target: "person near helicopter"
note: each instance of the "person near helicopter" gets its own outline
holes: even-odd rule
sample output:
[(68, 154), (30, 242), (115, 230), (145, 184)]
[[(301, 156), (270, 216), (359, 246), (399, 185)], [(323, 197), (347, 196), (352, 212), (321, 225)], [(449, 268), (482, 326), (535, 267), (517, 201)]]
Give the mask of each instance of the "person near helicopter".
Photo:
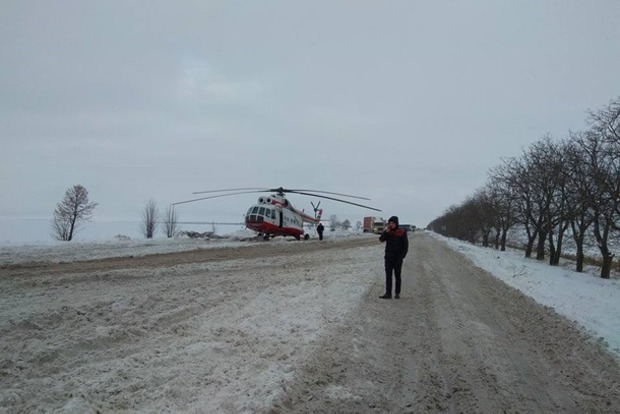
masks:
[(403, 260), (407, 255), (409, 243), (408, 242), (407, 233), (403, 228), (399, 228), (399, 220), (397, 216), (393, 216), (389, 218), (388, 223), (381, 235), (379, 239), (381, 243), (386, 242), (384, 260), (386, 279), (386, 287), (385, 294), (379, 297), (383, 299), (392, 299), (392, 274), (394, 274), (395, 282), (395, 299), (399, 299), (401, 290), (401, 275)]
[(324, 227), (320, 221), (316, 229), (319, 236), (319, 240), (323, 240), (323, 235)]

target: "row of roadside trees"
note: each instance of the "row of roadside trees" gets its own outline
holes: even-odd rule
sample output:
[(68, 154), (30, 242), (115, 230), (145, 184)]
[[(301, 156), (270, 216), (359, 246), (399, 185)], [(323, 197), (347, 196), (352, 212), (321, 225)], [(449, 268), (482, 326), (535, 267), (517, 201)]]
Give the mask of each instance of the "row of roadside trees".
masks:
[(587, 123), (588, 129), (569, 133), (567, 137), (559, 140), (547, 135), (524, 150), (521, 156), (501, 160), (500, 164), (490, 170), (487, 183), (459, 205), (452, 206), (441, 216), (431, 222), (428, 228), (441, 234), (472, 242), (481, 241), (484, 246), (494, 245), (497, 249), (505, 250), (507, 237), (510, 230), (523, 230), (526, 236), (525, 256), (530, 258), (535, 250), (537, 260), (544, 260), (548, 251), (550, 265), (558, 265), (566, 237), (572, 237), (576, 247), (576, 270), (582, 272), (585, 257), (584, 246), (588, 236), (593, 236), (602, 257), (601, 278), (609, 278), (614, 255), (610, 245), (612, 238), (620, 234), (620, 96), (600, 109), (588, 112)]

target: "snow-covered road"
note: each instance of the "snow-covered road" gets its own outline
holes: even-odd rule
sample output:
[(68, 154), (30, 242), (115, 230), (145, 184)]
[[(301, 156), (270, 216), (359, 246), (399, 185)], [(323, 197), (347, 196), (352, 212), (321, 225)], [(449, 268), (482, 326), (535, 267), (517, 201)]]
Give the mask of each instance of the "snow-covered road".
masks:
[(0, 412), (218, 412), (227, 413), (272, 412), (435, 412), (455, 411), (498, 412), (615, 412), (620, 398), (620, 370), (614, 358), (567, 320), (481, 270), (442, 242), (420, 232), (411, 236), (411, 253), (406, 260), (402, 300), (378, 300), (383, 288), (382, 249), (374, 236), (306, 243), (263, 243), (140, 257), (122, 257), (83, 262), (22, 262), (0, 268)]

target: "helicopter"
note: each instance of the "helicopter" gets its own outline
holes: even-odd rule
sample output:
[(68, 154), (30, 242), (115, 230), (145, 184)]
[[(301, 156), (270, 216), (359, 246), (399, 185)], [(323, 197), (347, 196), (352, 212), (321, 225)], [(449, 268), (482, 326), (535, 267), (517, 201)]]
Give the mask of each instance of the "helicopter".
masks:
[(216, 194), (208, 196), (174, 203), (171, 205), (176, 205), (210, 199), (250, 193), (272, 193), (267, 196), (260, 196), (255, 204), (249, 207), (245, 216), (245, 227), (256, 232), (266, 240), (276, 236), (291, 236), (298, 240), (302, 238), (305, 240), (309, 239), (309, 234), (304, 233), (303, 223), (319, 224), (323, 211), (320, 207), (320, 200), (316, 205), (311, 202), (314, 212), (314, 216), (310, 216), (303, 211), (295, 208), (286, 197), (285, 194), (290, 193), (303, 195), (331, 200), (377, 211), (381, 210), (368, 206), (332, 197), (325, 194), (364, 200), (370, 200), (367, 198), (319, 190), (291, 189), (279, 187), (270, 189), (262, 188), (240, 188), (219, 190), (199, 191), (192, 194)]

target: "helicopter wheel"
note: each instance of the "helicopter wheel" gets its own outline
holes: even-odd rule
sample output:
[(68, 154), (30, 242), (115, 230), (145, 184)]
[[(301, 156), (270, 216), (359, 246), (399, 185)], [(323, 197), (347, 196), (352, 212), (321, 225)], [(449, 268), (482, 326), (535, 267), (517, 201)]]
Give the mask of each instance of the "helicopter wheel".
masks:
[(309, 234), (305, 234), (304, 236), (304, 240), (308, 240), (310, 238)]
[(265, 234), (264, 236), (263, 234), (263, 239), (267, 241), (268, 239), (269, 241), (269, 234)]

